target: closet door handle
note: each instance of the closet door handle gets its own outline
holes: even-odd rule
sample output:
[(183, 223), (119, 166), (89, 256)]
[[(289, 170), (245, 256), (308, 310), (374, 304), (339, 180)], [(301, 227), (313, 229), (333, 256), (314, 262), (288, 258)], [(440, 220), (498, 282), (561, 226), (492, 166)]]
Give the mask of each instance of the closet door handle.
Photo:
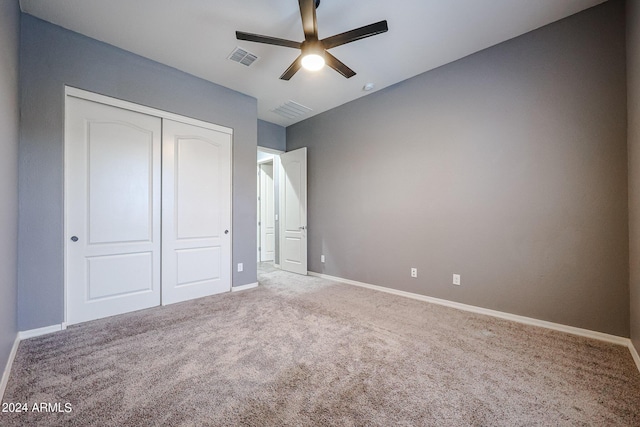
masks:
[(227, 230), (224, 231), (224, 234), (228, 234), (229, 232), (228, 228)]
[(79, 240), (77, 236), (72, 236), (70, 240), (73, 242), (77, 242)]

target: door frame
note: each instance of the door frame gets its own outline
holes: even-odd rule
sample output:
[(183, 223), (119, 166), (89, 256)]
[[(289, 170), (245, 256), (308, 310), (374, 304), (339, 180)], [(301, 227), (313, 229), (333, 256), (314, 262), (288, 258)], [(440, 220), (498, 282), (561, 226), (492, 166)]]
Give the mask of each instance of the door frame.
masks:
[(228, 127), (215, 124), (146, 106), (99, 94), (70, 86), (65, 85), (65, 98), (64, 133), (63, 137), (64, 145), (64, 163), (63, 168), (64, 172), (63, 183), (64, 192), (63, 209), (63, 281), (64, 285), (63, 318), (62, 329), (66, 328), (67, 322), (68, 300), (67, 268), (68, 258), (68, 239), (69, 227), (67, 211), (69, 203), (67, 185), (70, 180), (67, 164), (69, 163), (67, 146), (68, 124), (67, 99), (71, 97), (85, 100), (161, 118), (201, 127), (231, 135), (230, 168), (231, 177), (230, 184), (229, 201), (231, 220), (232, 224), (230, 228), (230, 255), (229, 276), (231, 281), (230, 285), (233, 289), (233, 171), (233, 129)]
[[(274, 170), (274, 202), (276, 198), (279, 200), (279, 188), (275, 183), (281, 183), (280, 168), (280, 155), (286, 152), (285, 151), (269, 148), (258, 145), (257, 148), (257, 155), (260, 152), (270, 155), (270, 157), (257, 160), (257, 171), (258, 175), (257, 184), (257, 195), (260, 196), (260, 165), (264, 163), (273, 162)], [(257, 239), (256, 243), (257, 263), (260, 263), (260, 255), (257, 248), (260, 244), (260, 229), (257, 224), (259, 219), (256, 219), (256, 229)], [(276, 247), (278, 247), (280, 242), (279, 227), (279, 220), (275, 219), (276, 231)], [(280, 255), (278, 250), (276, 250), (274, 260), (274, 267), (279, 268)], [(277, 217), (280, 213), (280, 205), (275, 203), (274, 208)], [(256, 218), (259, 216), (260, 210), (259, 201), (256, 200), (257, 205)]]
[[(274, 199), (275, 201), (275, 192), (276, 190), (275, 185), (276, 179), (275, 156), (271, 158), (259, 160), (257, 165), (258, 171), (258, 198), (257, 213), (258, 211), (257, 232), (258, 250), (257, 259), (258, 263), (262, 262), (262, 227), (264, 222), (262, 216), (262, 177), (263, 179), (262, 170), (262, 166), (270, 164), (272, 167), (272, 172)], [(275, 227), (275, 205), (274, 207), (274, 231)], [(275, 265), (275, 255), (273, 261)], [(275, 250), (275, 241), (274, 243), (274, 252)]]

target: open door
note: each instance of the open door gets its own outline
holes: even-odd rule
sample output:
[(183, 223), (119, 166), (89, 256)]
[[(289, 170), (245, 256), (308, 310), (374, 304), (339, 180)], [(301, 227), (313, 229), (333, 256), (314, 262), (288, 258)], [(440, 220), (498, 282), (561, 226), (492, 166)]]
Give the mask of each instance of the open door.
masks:
[(306, 147), (289, 152), (280, 155), (281, 172), (280, 191), (280, 264), (282, 269), (294, 273), (306, 275), (307, 270), (307, 150)]

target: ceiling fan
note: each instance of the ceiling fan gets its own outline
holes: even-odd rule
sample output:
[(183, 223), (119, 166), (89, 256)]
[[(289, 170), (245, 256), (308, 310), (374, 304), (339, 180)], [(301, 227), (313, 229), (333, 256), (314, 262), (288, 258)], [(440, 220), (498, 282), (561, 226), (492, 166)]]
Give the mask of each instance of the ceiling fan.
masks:
[(387, 21), (385, 20), (355, 29), (320, 40), (318, 38), (318, 29), (316, 15), (316, 8), (320, 5), (320, 0), (298, 0), (305, 38), (304, 42), (299, 42), (278, 38), (237, 31), (236, 35), (237, 39), (242, 40), (286, 47), (300, 49), (301, 53), (298, 57), (279, 78), (283, 80), (290, 80), (301, 67), (314, 71), (321, 69), (325, 64), (332, 68), (342, 75), (347, 78), (353, 77), (356, 73), (326, 50), (388, 31)]

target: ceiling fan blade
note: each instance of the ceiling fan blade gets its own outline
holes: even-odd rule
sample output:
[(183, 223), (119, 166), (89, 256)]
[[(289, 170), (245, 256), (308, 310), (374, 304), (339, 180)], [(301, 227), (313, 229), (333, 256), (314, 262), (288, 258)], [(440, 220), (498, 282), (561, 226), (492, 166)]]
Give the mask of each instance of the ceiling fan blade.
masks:
[(318, 35), (318, 31), (316, 13), (315, 0), (299, 0), (299, 5), (303, 28), (305, 36), (305, 40), (317, 40)]
[(288, 68), (280, 77), (280, 79), (289, 81), (297, 71), (299, 71), (302, 65), (301, 61), (302, 57), (302, 53)]
[(253, 42), (287, 47), (301, 49), (301, 43), (284, 39), (277, 38), (273, 37), (260, 35), (238, 31), (236, 31), (236, 38), (239, 40), (243, 40)]
[(325, 63), (343, 76), (347, 78), (353, 77), (356, 73), (351, 69), (335, 57), (328, 52), (325, 51)]
[(388, 31), (387, 20), (378, 22), (326, 38), (321, 41), (325, 49), (328, 49), (359, 40), (368, 37), (383, 33)]

